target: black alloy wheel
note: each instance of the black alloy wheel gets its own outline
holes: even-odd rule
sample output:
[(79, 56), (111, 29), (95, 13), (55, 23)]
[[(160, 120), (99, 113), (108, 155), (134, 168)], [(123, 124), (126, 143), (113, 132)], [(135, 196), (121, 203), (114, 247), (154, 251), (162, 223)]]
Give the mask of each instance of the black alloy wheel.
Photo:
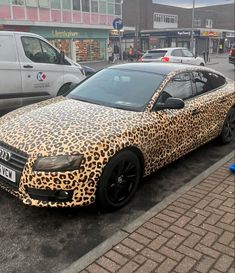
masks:
[(231, 142), (235, 136), (235, 108), (231, 108), (228, 113), (225, 120), (222, 131), (219, 137), (220, 141), (224, 144), (227, 144)]
[(141, 165), (138, 158), (136, 154), (129, 150), (123, 150), (113, 157), (107, 164), (101, 177), (100, 183), (98, 187), (97, 194), (97, 202), (101, 209), (107, 211), (111, 211), (119, 209), (129, 202), (134, 195), (137, 189), (142, 174)]

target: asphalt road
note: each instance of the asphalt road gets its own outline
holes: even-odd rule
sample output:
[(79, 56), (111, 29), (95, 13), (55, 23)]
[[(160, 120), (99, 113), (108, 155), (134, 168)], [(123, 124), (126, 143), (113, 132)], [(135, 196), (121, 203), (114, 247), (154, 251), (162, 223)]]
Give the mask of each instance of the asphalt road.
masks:
[[(111, 214), (106, 214), (99, 212), (95, 206), (85, 208), (69, 209), (42, 209), (24, 206), (19, 200), (0, 189), (0, 273), (58, 273), (87, 252), (109, 237), (122, 227), (128, 224), (164, 198), (181, 187), (234, 149), (233, 144), (221, 146), (215, 141), (213, 141), (162, 169), (153, 175), (145, 179), (141, 185), (133, 201), (121, 210)], [(233, 77), (234, 70), (232, 66), (225, 63), (225, 59), (220, 58), (219, 64), (211, 65), (222, 72), (229, 77)]]

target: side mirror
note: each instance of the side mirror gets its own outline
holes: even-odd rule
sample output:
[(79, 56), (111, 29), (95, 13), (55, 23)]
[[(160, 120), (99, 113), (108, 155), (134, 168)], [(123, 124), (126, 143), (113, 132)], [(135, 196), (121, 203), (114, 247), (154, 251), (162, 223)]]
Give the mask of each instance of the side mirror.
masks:
[(164, 105), (166, 109), (180, 109), (184, 108), (185, 104), (183, 100), (179, 98), (168, 98), (165, 103), (165, 105)]
[(156, 104), (155, 110), (172, 109), (180, 109), (184, 108), (185, 104), (183, 100), (179, 98), (175, 98), (169, 97), (171, 98), (167, 98), (165, 102), (160, 104)]

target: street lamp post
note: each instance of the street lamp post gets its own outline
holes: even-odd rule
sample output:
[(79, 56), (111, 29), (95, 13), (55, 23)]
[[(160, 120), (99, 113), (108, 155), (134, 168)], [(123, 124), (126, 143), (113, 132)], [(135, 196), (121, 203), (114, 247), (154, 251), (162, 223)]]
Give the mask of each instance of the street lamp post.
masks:
[(194, 25), (195, 9), (195, 0), (193, 0), (193, 4), (192, 15), (192, 22), (191, 33), (191, 37), (190, 46), (192, 53), (196, 54), (195, 53), (194, 40)]

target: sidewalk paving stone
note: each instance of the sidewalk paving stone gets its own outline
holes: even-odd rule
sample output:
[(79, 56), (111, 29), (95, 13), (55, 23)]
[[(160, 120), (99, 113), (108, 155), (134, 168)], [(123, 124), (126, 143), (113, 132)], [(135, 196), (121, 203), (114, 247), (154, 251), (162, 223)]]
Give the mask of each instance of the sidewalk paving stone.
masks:
[(234, 161), (233, 153), (223, 161), (223, 162), (211, 169), (211, 173), (205, 174), (196, 182), (183, 191), (179, 192), (176, 198), (170, 196), (168, 204), (164, 206), (154, 214), (154, 210), (147, 213), (145, 221), (142, 217), (141, 223), (136, 222), (122, 230), (127, 233), (126, 238), (120, 240), (120, 242), (113, 245), (96, 259), (90, 259), (90, 263), (79, 271), (73, 270), (63, 271), (63, 273), (82, 272), (95, 273), (109, 272), (126, 273), (130, 273), (134, 272), (139, 273), (169, 273), (221, 273), (223, 272), (234, 273), (234, 233), (235, 229), (234, 224), (234, 188), (235, 176), (226, 167)]

